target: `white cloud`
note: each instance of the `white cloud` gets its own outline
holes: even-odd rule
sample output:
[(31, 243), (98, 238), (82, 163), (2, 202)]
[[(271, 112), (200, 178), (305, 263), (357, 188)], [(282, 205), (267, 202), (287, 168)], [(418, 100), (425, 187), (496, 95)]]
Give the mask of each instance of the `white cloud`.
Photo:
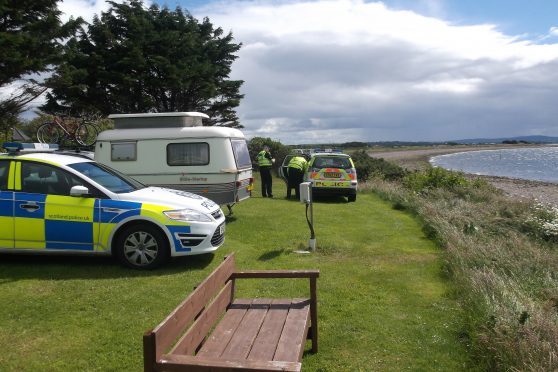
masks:
[[(367, 2), (360, 0), (321, 0), (298, 2), (248, 2), (228, 1), (210, 4), (194, 12), (197, 17), (208, 16), (213, 24), (232, 31), (236, 40), (244, 43), (233, 69), (233, 78), (246, 80), (242, 90), (246, 95), (239, 110), (248, 135), (267, 135), (289, 143), (318, 141), (330, 138), (339, 142), (348, 140), (453, 139), (461, 137), (524, 134), (534, 128), (551, 128), (558, 109), (553, 103), (554, 91), (558, 86), (558, 44), (538, 44), (523, 37), (501, 33), (494, 24), (455, 25), (441, 19), (423, 16), (410, 11), (390, 9), (381, 2)], [(438, 1), (431, 1), (432, 12), (444, 12)]]
[[(99, 15), (103, 12), (107, 11), (110, 7), (110, 5), (107, 0), (63, 0), (58, 3), (58, 8), (63, 14), (61, 18), (63, 21), (67, 21), (72, 16), (73, 18), (82, 17), (86, 21), (90, 23), (95, 15)], [(153, 2), (151, 0), (143, 0), (147, 7)], [(111, 0), (117, 3), (122, 3), (126, 0)]]
[[(107, 1), (103, 0), (64, 0), (58, 3), (59, 10), (63, 13), (62, 18), (61, 16), (62, 21), (67, 21), (71, 15), (74, 19), (78, 17), (82, 17), (85, 21), (90, 22), (95, 14), (99, 15), (102, 11), (106, 11), (110, 6)], [(121, 3), (123, 1), (116, 1)]]
[[(232, 31), (236, 41), (244, 44), (233, 67), (232, 78), (246, 80), (242, 89), (246, 96), (239, 108), (239, 114), (249, 136), (269, 136), (287, 143), (338, 142), (357, 140), (443, 140), (461, 138), (530, 134), (558, 135), (553, 125), (558, 113), (555, 96), (558, 86), (558, 44), (549, 43), (558, 35), (558, 27), (550, 28), (547, 38), (530, 41), (523, 35), (507, 35), (498, 31), (498, 25), (482, 24), (456, 25), (444, 20), (444, 2), (440, 0), (420, 0), (415, 7), (432, 16), (427, 17), (408, 10), (394, 10), (379, 2), (367, 2), (362, 0), (254, 1), (225, 0), (211, 3), (194, 11), (197, 18), (208, 16), (213, 24)], [(107, 10), (109, 6), (105, 0), (65, 0), (58, 5), (68, 19), (70, 15), (91, 21), (94, 15)]]
[(453, 80), (431, 81), (424, 81), (419, 83), (415, 85), (415, 88), (433, 92), (461, 93), (473, 93), (478, 90), (479, 86), (484, 80), (479, 78), (471, 78), (469, 79), (457, 79)]

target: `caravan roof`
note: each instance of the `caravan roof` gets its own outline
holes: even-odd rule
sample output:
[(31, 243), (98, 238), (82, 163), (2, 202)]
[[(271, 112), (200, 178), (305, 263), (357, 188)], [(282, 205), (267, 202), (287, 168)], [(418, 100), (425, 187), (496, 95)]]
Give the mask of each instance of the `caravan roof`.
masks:
[(203, 125), (202, 120), (210, 117), (205, 114), (197, 112), (167, 112), (165, 113), (144, 113), (122, 114), (113, 114), (109, 115), (109, 119), (114, 119), (114, 129), (146, 128), (183, 127), (194, 127)]
[(170, 117), (196, 117), (209, 118), (209, 116), (205, 114), (198, 112), (168, 112), (164, 113), (144, 113), (122, 114), (112, 114), (107, 117), (111, 119), (130, 118), (147, 118)]
[(132, 141), (139, 140), (170, 139), (201, 138), (245, 138), (244, 134), (238, 129), (222, 127), (173, 127), (169, 128), (153, 128), (131, 129), (117, 129), (104, 131), (99, 134), (97, 138), (98, 141), (123, 141), (128, 140)]

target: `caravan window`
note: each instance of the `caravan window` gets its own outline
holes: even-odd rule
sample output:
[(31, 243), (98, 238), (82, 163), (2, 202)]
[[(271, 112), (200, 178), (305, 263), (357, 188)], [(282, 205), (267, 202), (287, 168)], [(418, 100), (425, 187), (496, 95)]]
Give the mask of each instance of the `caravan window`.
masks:
[(245, 140), (231, 140), (233, 150), (236, 162), (239, 169), (251, 167), (252, 163), (250, 157), (247, 144)]
[(200, 166), (209, 164), (209, 143), (173, 143), (167, 145), (167, 164), (170, 166)]
[(111, 143), (111, 161), (136, 161), (136, 142), (121, 142), (119, 143)]

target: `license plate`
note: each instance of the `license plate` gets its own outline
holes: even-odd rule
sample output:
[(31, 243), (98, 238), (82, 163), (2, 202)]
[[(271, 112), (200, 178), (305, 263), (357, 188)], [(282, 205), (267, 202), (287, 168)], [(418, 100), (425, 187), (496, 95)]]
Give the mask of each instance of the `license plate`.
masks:
[(325, 172), (324, 175), (324, 177), (329, 178), (339, 178), (341, 177), (341, 173), (327, 172)]
[(219, 226), (219, 234), (222, 235), (225, 233), (225, 224), (223, 224)]
[(333, 181), (315, 181), (314, 186), (317, 187), (336, 187), (343, 188), (350, 187), (350, 182), (346, 182), (340, 181), (339, 182)]

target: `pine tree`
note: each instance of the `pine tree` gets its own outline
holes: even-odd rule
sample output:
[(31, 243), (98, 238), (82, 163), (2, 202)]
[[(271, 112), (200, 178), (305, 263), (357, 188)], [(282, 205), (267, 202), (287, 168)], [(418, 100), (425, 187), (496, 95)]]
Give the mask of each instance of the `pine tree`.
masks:
[[(82, 19), (72, 20), (63, 24), (59, 18), (61, 13), (57, 7), (58, 0), (2, 0), (0, 4), (0, 88), (12, 91), (7, 97), (0, 100), (0, 126), (4, 132), (13, 123), (14, 119), (21, 113), (27, 104), (45, 91), (31, 75), (49, 71), (49, 67), (59, 62), (64, 40), (73, 34), (80, 23)], [(20, 83), (15, 86), (9, 85), (16, 82)]]
[(224, 34), (222, 28), (215, 28), (206, 17), (200, 22), (179, 7), (173, 11), (155, 6), (146, 9), (141, 1), (133, 0), (123, 4), (111, 3), (111, 8), (94, 19), (89, 27), (67, 43), (64, 63), (59, 66), (53, 76), (47, 80), (47, 86), (51, 89), (44, 110), (55, 111), (71, 108), (76, 111), (96, 111), (105, 115), (113, 113), (162, 112), (195, 111), (203, 112), (212, 117), (206, 125), (241, 127), (235, 110), (243, 96), (239, 92), (242, 81), (229, 80), (232, 62), (237, 58), (235, 54), (240, 48), (240, 44), (235, 44), (231, 33)]

